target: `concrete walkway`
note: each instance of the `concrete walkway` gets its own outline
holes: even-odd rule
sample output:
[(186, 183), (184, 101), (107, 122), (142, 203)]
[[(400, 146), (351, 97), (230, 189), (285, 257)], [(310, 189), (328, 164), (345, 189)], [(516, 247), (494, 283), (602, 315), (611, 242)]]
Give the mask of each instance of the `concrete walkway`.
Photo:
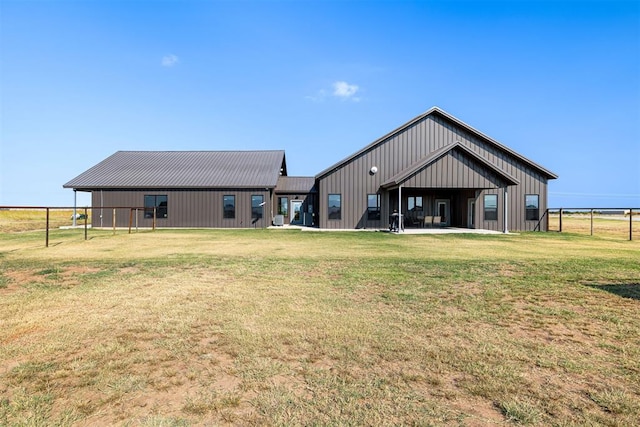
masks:
[(498, 231), (482, 229), (454, 228), (456, 227), (442, 227), (440, 228), (437, 227), (433, 228), (409, 228), (394, 234), (505, 234)]
[(445, 227), (423, 228), (408, 228), (399, 232), (391, 232), (386, 229), (375, 229), (371, 228), (367, 229), (321, 229), (313, 227), (309, 227), (293, 225), (286, 225), (282, 226), (270, 226), (269, 229), (297, 230), (315, 232), (383, 232), (400, 235), (405, 234), (478, 234), (504, 234), (504, 233), (497, 231), (481, 229), (471, 229), (465, 228)]

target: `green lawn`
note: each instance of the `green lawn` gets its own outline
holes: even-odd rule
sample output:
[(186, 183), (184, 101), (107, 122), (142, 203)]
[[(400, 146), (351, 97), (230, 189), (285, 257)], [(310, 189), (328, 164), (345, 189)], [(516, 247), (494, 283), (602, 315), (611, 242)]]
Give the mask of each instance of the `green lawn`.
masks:
[(518, 235), (398, 235), (370, 232), (306, 232), (279, 230), (162, 230), (133, 233), (91, 230), (86, 242), (82, 230), (53, 231), (49, 249), (44, 247), (43, 232), (0, 234), (0, 425), (127, 425), (164, 426), (238, 424), (261, 425), (559, 425), (632, 426), (640, 417), (640, 241), (553, 233), (525, 233)]

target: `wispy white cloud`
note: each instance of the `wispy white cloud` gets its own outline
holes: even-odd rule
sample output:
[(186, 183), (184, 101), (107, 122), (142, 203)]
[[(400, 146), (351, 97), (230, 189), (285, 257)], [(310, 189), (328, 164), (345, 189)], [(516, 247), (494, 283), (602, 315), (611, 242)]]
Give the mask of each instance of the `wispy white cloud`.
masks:
[(360, 89), (358, 85), (348, 83), (344, 81), (337, 81), (331, 84), (331, 89), (321, 89), (314, 95), (307, 96), (304, 98), (314, 102), (322, 102), (329, 97), (337, 98), (343, 100), (350, 100), (356, 102), (360, 101), (360, 97), (355, 96)]
[(161, 64), (164, 67), (172, 67), (176, 65), (179, 61), (179, 59), (176, 55), (172, 54), (169, 54), (162, 57)]
[(337, 81), (333, 83), (333, 96), (344, 99), (351, 99), (356, 101), (360, 99), (354, 96), (358, 92), (359, 88), (356, 84), (350, 84), (344, 81)]

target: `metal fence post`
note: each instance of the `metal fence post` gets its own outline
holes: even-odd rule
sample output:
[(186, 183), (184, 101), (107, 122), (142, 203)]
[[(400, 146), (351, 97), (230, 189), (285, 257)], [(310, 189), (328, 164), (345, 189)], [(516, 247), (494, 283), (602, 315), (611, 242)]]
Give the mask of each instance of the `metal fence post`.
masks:
[(46, 239), (45, 246), (48, 247), (49, 245), (49, 224), (50, 214), (50, 210), (47, 206), (46, 211)]
[(629, 218), (630, 216), (629, 225), (629, 239), (630, 241), (633, 240), (633, 210), (631, 207), (629, 210)]
[(563, 208), (560, 208), (559, 213), (559, 232), (562, 232), (562, 224)]
[(87, 209), (85, 206), (84, 211), (84, 237), (86, 241), (87, 239), (87, 224), (88, 220)]
[(545, 211), (546, 223), (546, 232), (550, 231), (549, 230), (550, 224), (550, 213), (548, 207)]

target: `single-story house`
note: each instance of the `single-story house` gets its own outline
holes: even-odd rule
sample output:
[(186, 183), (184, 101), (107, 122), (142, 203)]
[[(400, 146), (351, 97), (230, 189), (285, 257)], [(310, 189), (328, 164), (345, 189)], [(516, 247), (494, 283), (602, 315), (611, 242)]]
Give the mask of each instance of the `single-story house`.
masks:
[[(388, 228), (394, 219), (399, 219), (407, 227), (455, 227), (478, 228), (502, 231), (546, 229), (547, 183), (558, 176), (436, 107), (427, 111), (313, 177), (288, 177), (284, 151), (119, 151), (68, 182), (63, 187), (92, 192), (93, 226), (110, 226), (112, 207), (144, 207), (139, 226), (178, 227), (213, 227), (250, 228), (270, 225), (297, 224), (327, 229)], [(130, 219), (122, 214), (116, 221), (119, 226), (126, 226)]]

